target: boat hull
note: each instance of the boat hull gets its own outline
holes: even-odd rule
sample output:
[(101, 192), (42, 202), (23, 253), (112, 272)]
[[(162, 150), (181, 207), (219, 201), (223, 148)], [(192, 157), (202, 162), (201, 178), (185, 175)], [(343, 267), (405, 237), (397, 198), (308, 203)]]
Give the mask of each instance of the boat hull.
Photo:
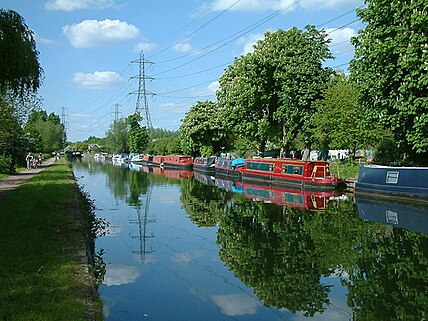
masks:
[(380, 197), (385, 197), (389, 198), (421, 201), (428, 202), (428, 167), (398, 167), (376, 166), (365, 166), (360, 168), (358, 179), (355, 185), (355, 194), (367, 194), (372, 195), (374, 194)]
[(168, 155), (165, 157), (164, 164), (164, 168), (167, 169), (175, 169), (188, 170), (192, 170), (193, 168), (193, 160), (190, 156), (178, 155)]
[(309, 190), (332, 190), (342, 188), (346, 186), (341, 179), (332, 177), (329, 173), (328, 168), (328, 163), (324, 162), (316, 162), (287, 159), (247, 159), (244, 167), (242, 170), (242, 177), (243, 181), (270, 184), (274, 186), (292, 186), (296, 188), (301, 188)]

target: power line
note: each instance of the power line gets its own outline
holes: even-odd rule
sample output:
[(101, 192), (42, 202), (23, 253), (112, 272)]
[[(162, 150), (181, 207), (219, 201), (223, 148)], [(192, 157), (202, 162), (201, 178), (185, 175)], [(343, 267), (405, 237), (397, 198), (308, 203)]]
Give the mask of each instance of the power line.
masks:
[[(242, 0), (237, 0), (231, 5), (227, 8), (221, 12), (204, 24), (186, 36), (178, 41), (172, 44), (166, 48), (155, 54), (151, 56), (151, 58), (160, 54), (164, 52), (178, 44), (189, 38), (196, 33), (201, 30), (219, 17), (228, 11), (234, 6)], [(213, 5), (212, 9), (214, 7)]]

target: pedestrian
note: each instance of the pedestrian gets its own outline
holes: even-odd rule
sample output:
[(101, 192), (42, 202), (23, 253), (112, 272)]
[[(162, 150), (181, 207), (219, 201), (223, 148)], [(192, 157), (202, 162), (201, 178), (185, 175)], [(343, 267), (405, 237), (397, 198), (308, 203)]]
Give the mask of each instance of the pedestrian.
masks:
[(310, 160), (310, 150), (308, 146), (309, 145), (305, 145), (305, 147), (302, 151), (302, 160), (306, 161)]
[(27, 170), (30, 170), (32, 168), (33, 162), (33, 157), (31, 153), (32, 152), (29, 152), (26, 157)]

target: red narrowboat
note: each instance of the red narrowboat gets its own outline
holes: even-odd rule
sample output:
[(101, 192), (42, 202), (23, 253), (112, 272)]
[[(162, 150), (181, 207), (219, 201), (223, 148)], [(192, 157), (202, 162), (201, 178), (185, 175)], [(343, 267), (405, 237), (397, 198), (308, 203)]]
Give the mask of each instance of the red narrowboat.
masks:
[(244, 181), (262, 182), (266, 184), (292, 186), (297, 186), (309, 189), (334, 189), (345, 185), (342, 179), (334, 177), (330, 174), (328, 162), (322, 161), (306, 161), (295, 159), (279, 159), (253, 158), (251, 159), (246, 159), (245, 164), (242, 170), (242, 176)]
[(155, 155), (152, 160), (152, 164), (156, 166), (159, 166), (164, 164), (165, 156)]
[(188, 170), (192, 170), (193, 165), (193, 161), (192, 157), (184, 155), (167, 155), (166, 157), (165, 155), (164, 165), (165, 169), (177, 169)]

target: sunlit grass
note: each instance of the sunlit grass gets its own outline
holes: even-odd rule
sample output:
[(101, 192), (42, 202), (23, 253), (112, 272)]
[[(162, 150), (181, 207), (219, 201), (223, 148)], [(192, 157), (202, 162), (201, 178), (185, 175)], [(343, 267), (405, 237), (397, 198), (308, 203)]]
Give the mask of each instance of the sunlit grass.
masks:
[(85, 230), (82, 223), (82, 197), (73, 179), (66, 160), (54, 164), (34, 177), (14, 191), (0, 197), (0, 320), (87, 320), (90, 285), (83, 271), (82, 260), (82, 251), (85, 247)]

